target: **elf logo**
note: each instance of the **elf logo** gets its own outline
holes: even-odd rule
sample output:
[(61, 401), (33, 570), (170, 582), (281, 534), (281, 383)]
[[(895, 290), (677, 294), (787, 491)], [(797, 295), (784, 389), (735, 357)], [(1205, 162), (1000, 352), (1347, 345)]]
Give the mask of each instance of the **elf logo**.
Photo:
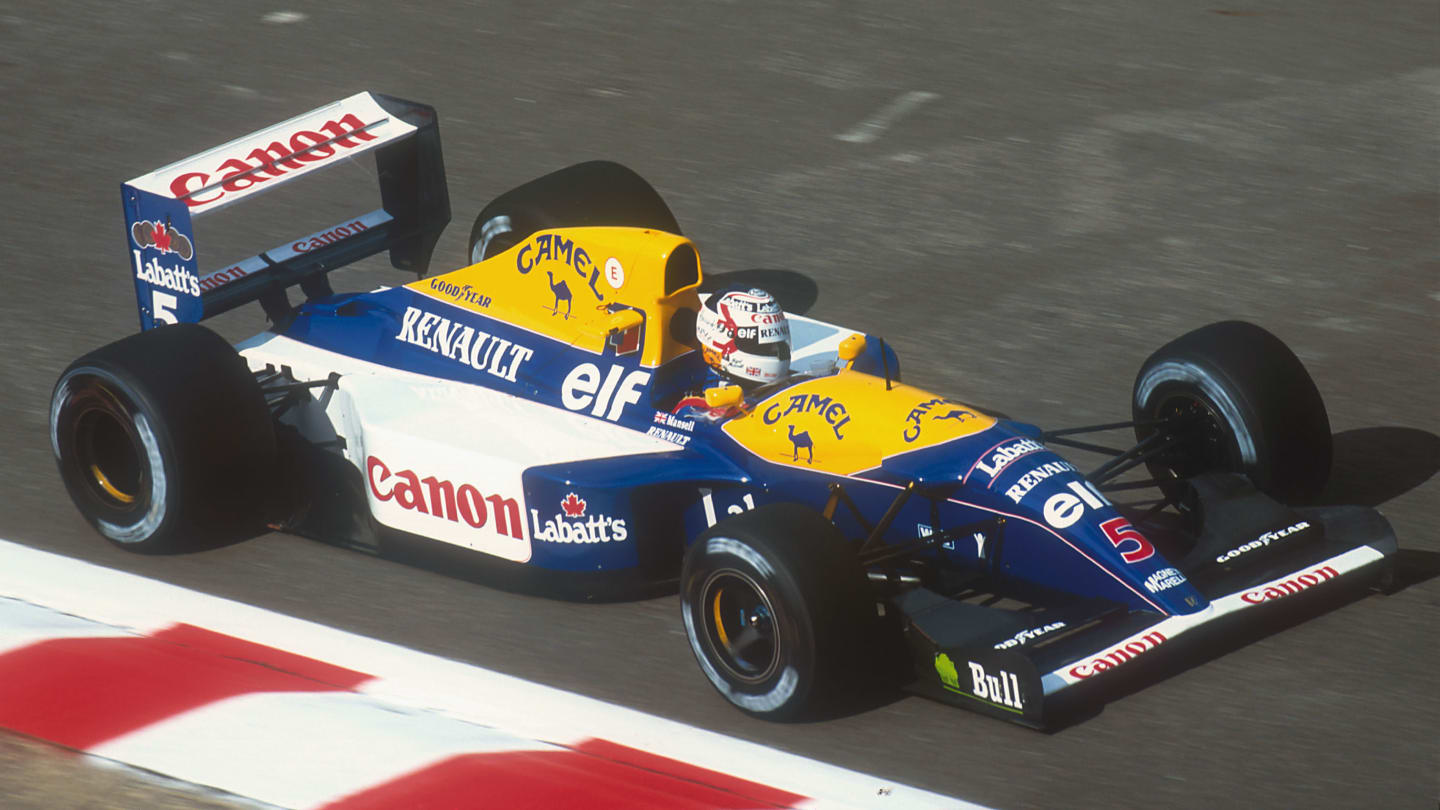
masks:
[(574, 367), (565, 377), (561, 386), (561, 397), (563, 406), (572, 412), (589, 408), (591, 416), (602, 417), (610, 421), (618, 421), (626, 405), (638, 403), (641, 399), (643, 388), (650, 382), (651, 372), (639, 369), (631, 370), (627, 375), (623, 366), (613, 364), (604, 375), (596, 365), (588, 362)]

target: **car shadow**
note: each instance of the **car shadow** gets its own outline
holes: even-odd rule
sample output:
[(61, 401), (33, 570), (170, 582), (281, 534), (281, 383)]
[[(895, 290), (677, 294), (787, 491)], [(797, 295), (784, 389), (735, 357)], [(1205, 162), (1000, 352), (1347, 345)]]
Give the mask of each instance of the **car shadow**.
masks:
[(1334, 452), (1330, 480), (1318, 501), (1326, 505), (1354, 504), (1375, 507), (1424, 483), (1440, 469), (1440, 436), (1418, 429), (1399, 427), (1372, 427), (1340, 432), (1333, 436)]
[(809, 311), (817, 301), (819, 292), (817, 282), (802, 274), (792, 270), (754, 268), (710, 274), (706, 275), (700, 286), (700, 293), (713, 293), (724, 287), (734, 285), (761, 288), (772, 294), (786, 313), (802, 315)]

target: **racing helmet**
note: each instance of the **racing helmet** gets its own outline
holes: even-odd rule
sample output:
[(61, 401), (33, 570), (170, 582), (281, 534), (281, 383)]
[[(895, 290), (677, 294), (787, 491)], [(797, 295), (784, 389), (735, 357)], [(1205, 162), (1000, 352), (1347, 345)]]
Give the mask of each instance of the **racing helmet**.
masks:
[(705, 361), (720, 373), (743, 384), (760, 384), (779, 380), (788, 375), (790, 360), (790, 330), (785, 314), (773, 296), (762, 289), (745, 287), (728, 287), (711, 295), (696, 316), (696, 334)]

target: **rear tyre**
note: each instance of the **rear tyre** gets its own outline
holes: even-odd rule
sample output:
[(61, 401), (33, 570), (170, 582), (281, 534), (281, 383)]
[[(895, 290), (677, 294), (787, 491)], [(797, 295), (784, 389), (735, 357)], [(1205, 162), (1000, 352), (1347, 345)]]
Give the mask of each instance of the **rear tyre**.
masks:
[(71, 364), (58, 380), (52, 398), (50, 416), (51, 442), (62, 480), (79, 511), (105, 538), (128, 550), (150, 553), (186, 550), (251, 533), (261, 526), (262, 483), (274, 467), (277, 441), (262, 392), (242, 358), (216, 333), (195, 324), (178, 324), (136, 334), (89, 353)]
[(1159, 431), (1179, 444), (1148, 465), (1168, 496), (1179, 497), (1185, 478), (1208, 472), (1245, 473), (1258, 489), (1284, 502), (1302, 502), (1318, 496), (1329, 477), (1332, 443), (1327, 413), (1317, 387), (1298, 358), (1281, 340), (1257, 325), (1231, 320), (1201, 327), (1161, 347), (1144, 362), (1134, 384), (1132, 407), (1136, 421), (1169, 420), (1169, 424), (1136, 427), (1137, 438), (1143, 441)]
[(499, 196), (482, 209), (471, 230), (468, 244), (471, 264), (497, 255), (522, 242), (537, 231), (561, 227), (600, 226), (626, 226), (647, 228), (681, 234), (680, 228), (672, 212), (650, 184), (629, 168), (610, 161), (592, 161), (571, 166), (533, 180)]
[(681, 577), (682, 615), (694, 656), (713, 686), (732, 704), (751, 715), (773, 720), (797, 720), (840, 709), (854, 696), (863, 670), (860, 664), (873, 612), (862, 569), (851, 547), (831, 523), (812, 510), (793, 504), (775, 504), (755, 509), (721, 522), (698, 538), (686, 554)]

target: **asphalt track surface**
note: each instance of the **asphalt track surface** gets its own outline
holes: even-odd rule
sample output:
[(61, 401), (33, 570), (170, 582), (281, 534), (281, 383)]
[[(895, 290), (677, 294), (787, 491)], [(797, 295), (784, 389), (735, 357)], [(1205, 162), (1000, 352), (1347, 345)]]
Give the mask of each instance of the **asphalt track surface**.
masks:
[[(1440, 64), (1434, 3), (1281, 0), (1237, 6), (1130, 0), (1077, 3), (805, 2), (361, 3), (263, 6), (165, 2), (13, 4), (0, 11), (0, 147), (6, 157), (0, 207), (7, 257), (0, 279), (0, 486), (0, 536), (465, 661), (996, 807), (1435, 806), (1440, 749), (1437, 496), (1440, 317)], [(528, 178), (583, 159), (612, 158), (636, 168), (663, 192), (712, 273), (762, 267), (796, 271), (819, 285), (811, 315), (887, 337), (902, 357), (907, 381), (1054, 427), (1124, 418), (1134, 370), (1163, 341), (1215, 319), (1250, 319), (1283, 337), (1310, 368), (1328, 405), (1338, 453), (1328, 499), (1379, 505), (1400, 537), (1409, 587), (1392, 596), (1369, 596), (1136, 691), (1072, 728), (1049, 736), (905, 697), (829, 722), (779, 727), (742, 717), (715, 695), (691, 661), (673, 597), (618, 604), (575, 604), (513, 594), (292, 537), (271, 535), (201, 554), (149, 559), (112, 550), (86, 527), (62, 491), (46, 439), (47, 402), (55, 377), (75, 356), (136, 329), (116, 186), (125, 179), (363, 88), (424, 101), (438, 107), (455, 218), (437, 253), (436, 270), (461, 264), (470, 220), (488, 198)], [(323, 225), (357, 209), (347, 193), (298, 202), (272, 194), (240, 207)], [(285, 227), (212, 240), (214, 259), (236, 258), (310, 229)], [(336, 275), (337, 287), (395, 283), (404, 278), (376, 261)], [(263, 328), (256, 308), (214, 322), (232, 340)]]

